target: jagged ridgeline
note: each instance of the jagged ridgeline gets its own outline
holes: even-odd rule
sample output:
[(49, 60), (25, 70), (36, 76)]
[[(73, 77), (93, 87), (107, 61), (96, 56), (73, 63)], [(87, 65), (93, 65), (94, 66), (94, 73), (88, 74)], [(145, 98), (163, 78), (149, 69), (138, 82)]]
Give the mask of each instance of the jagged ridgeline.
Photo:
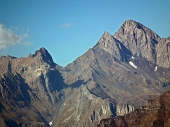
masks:
[(155, 98), (165, 92), (170, 90), (170, 38), (161, 38), (154, 32), (138, 22), (131, 20), (126, 20), (117, 32), (113, 36), (106, 31), (100, 38), (96, 45), (74, 61), (65, 67), (62, 67), (53, 62), (52, 57), (45, 48), (41, 48), (32, 55), (31, 54), (26, 58), (19, 58), (8, 56), (1, 56), (0, 59), (0, 111), (0, 127), (10, 126), (23, 127), (30, 126), (34, 127), (41, 126), (46, 127), (50, 126), (57, 127), (92, 127), (97, 126), (102, 119), (123, 115), (131, 112), (135, 109), (140, 107), (146, 104), (146, 100)]

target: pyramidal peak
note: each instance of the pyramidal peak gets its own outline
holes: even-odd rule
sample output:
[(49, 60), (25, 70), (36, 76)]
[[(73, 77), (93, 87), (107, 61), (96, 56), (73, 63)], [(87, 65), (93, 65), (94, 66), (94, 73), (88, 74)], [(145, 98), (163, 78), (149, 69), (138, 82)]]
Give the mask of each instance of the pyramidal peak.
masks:
[(108, 41), (106, 40), (113, 40), (113, 36), (109, 33), (106, 31), (105, 31), (101, 37), (98, 42), (98, 44), (105, 43)]
[(102, 36), (106, 37), (110, 37), (112, 35), (106, 31), (105, 31)]
[(32, 56), (40, 58), (41, 59), (45, 62), (49, 64), (54, 64), (52, 57), (47, 50), (43, 47), (41, 48), (35, 52), (36, 53)]
[(147, 27), (138, 22), (137, 22), (133, 20), (126, 20), (116, 33), (115, 32), (114, 37), (118, 40), (130, 51), (131, 51), (133, 56), (143, 57), (150, 61), (154, 62), (155, 64), (156, 60), (156, 49), (157, 45), (161, 39), (156, 33)]
[(40, 49), (35, 52), (35, 54), (39, 53), (44, 54), (49, 54), (47, 50), (43, 47), (40, 48)]

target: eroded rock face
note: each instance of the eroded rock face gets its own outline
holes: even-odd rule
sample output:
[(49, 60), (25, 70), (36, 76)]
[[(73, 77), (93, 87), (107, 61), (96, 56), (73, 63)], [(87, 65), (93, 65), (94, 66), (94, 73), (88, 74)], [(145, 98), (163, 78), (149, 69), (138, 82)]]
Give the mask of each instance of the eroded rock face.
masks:
[(156, 62), (156, 47), (160, 39), (160, 37), (154, 32), (148, 28), (137, 22), (132, 20), (128, 20), (126, 21), (125, 21), (118, 31), (114, 35), (114, 37), (120, 41), (132, 52), (133, 56), (145, 57), (147, 60), (151, 61)]
[(49, 126), (48, 122), (52, 120), (53, 115), (56, 113), (56, 109), (53, 105), (59, 100), (61, 92), (60, 93), (61, 89), (65, 87), (63, 81), (63, 79), (56, 67), (57, 66), (53, 61), (47, 50), (43, 48), (35, 52), (37, 53), (30, 55), (26, 58), (17, 58), (9, 56), (0, 58), (0, 70), (1, 74), (0, 85), (0, 97), (2, 108), (3, 106), (1, 114), (4, 121), (1, 123), (6, 123), (6, 126), (11, 121), (15, 121), (18, 125), (27, 126)]
[(168, 127), (170, 123), (169, 119), (170, 109), (170, 103), (169, 99), (170, 95), (170, 92), (167, 92), (165, 93), (156, 99), (155, 100), (151, 100), (147, 101), (145, 106), (143, 106), (138, 109), (136, 109), (132, 112), (131, 113), (124, 116), (120, 116), (113, 118), (101, 120), (97, 127), (106, 127), (104, 126), (111, 127), (128, 127), (126, 126), (135, 127), (145, 127), (143, 126), (152, 127)]
[[(51, 110), (41, 104), (45, 103), (43, 102), (36, 96), (28, 85), (21, 76), (22, 75), (16, 74), (15, 75), (9, 72), (5, 72), (2, 74), (1, 72), (0, 87), (0, 111), (1, 121), (0, 125), (5, 127), (6, 126), (24, 126), (22, 127), (28, 126), (32, 126), (36, 127), (37, 126), (41, 126), (48, 127), (48, 120), (51, 119), (52, 119), (52, 115)], [(46, 106), (48, 105), (51, 106), (50, 103), (47, 103)]]
[(157, 51), (157, 64), (161, 66), (166, 68), (170, 68), (170, 38), (164, 38), (166, 39), (161, 39), (158, 44), (156, 49)]
[(83, 85), (79, 86), (81, 87), (75, 88), (69, 88), (65, 91), (66, 93), (66, 99), (62, 105), (60, 109), (60, 113), (58, 119), (54, 122), (56, 122), (55, 126), (57, 127), (58, 126), (78, 126), (80, 127), (96, 125), (98, 121), (102, 118), (112, 117), (111, 105), (112, 104), (108, 101), (110, 100), (104, 100), (91, 94), (87, 87)]
[(169, 57), (169, 42), (170, 44), (169, 38), (164, 38), (162, 39), (154, 32), (140, 23), (137, 22), (132, 20), (128, 20), (126, 21), (125, 21), (118, 31), (114, 34), (114, 37), (126, 46), (126, 48), (130, 50), (133, 56), (143, 57), (150, 61), (151, 61), (162, 67), (169, 68), (170, 64), (168, 63), (170, 62)]
[[(152, 99), (164, 92), (170, 89), (170, 85), (169, 54), (169, 38), (162, 39), (153, 31), (139, 23), (132, 20), (127, 20), (113, 36), (107, 32), (103, 34), (95, 46), (87, 51), (87, 52), (65, 67), (61, 67), (53, 62), (52, 57), (45, 48), (41, 48), (32, 55), (30, 55), (26, 58), (17, 58), (9, 56), (0, 57), (0, 71), (1, 75), (0, 86), (0, 114), (2, 117), (3, 124), (5, 127), (5, 122), (11, 121), (23, 126), (63, 126), (92, 127), (97, 125), (101, 119), (127, 114), (128, 113), (143, 105), (147, 99)], [(5, 115), (11, 111), (12, 115), (10, 116), (17, 116), (16, 118)], [(16, 106), (10, 107), (11, 103), (17, 101)], [(22, 110), (19, 110), (19, 107), (22, 103)], [(24, 119), (17, 120), (22, 116)], [(9, 98), (8, 101), (3, 98)], [(39, 119), (35, 119), (40, 115)], [(25, 121), (29, 117), (29, 121)], [(27, 114), (33, 114), (28, 116)]]

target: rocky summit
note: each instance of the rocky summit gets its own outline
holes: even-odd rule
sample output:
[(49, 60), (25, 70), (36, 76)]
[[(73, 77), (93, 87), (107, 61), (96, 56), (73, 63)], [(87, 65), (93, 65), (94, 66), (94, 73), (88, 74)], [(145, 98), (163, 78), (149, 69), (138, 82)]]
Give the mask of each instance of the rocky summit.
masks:
[(122, 116), (129, 113), (146, 104), (146, 100), (150, 99), (154, 99), (163, 93), (170, 90), (170, 38), (160, 38), (155, 32), (138, 22), (131, 20), (127, 20), (114, 35), (104, 32), (96, 45), (74, 61), (65, 67), (60, 66), (54, 62), (51, 56), (45, 48), (41, 48), (31, 55), (31, 54), (26, 58), (18, 58), (10, 56), (0, 56), (0, 127), (10, 126), (17, 127), (38, 126), (47, 127), (51, 126), (56, 127), (93, 127), (98, 125), (102, 119), (111, 118), (117, 116)]

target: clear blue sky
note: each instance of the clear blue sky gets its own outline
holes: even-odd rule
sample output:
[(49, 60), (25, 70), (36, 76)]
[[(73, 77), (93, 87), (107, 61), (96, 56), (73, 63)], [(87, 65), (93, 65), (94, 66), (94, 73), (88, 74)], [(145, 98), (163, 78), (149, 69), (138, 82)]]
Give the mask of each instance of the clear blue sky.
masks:
[(46, 48), (52, 56), (54, 61), (61, 66), (65, 66), (73, 61), (84, 53), (90, 48), (94, 46), (105, 31), (109, 32), (110, 34), (114, 34), (119, 28), (125, 20), (132, 19), (141, 23), (150, 28), (154, 31), (161, 37), (166, 37), (170, 36), (170, 0), (0, 0), (0, 56), (5, 55), (10, 55), (18, 57), (22, 56), (27, 57), (29, 53), (33, 54), (37, 50), (42, 47)]

